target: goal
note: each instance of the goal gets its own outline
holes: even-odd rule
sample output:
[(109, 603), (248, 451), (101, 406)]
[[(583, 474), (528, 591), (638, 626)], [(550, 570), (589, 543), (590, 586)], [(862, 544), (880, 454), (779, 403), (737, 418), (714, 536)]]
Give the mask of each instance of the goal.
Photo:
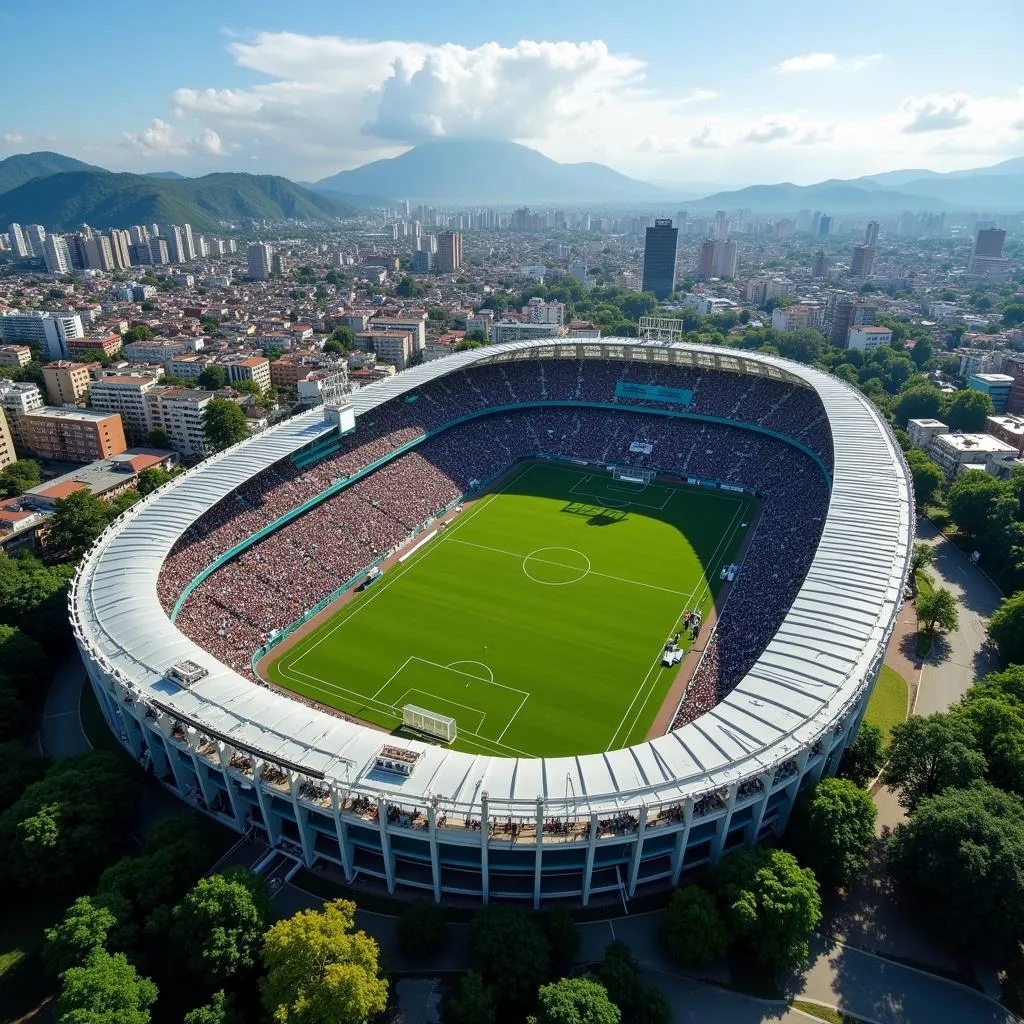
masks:
[(432, 712), (411, 704), (402, 707), (403, 725), (446, 743), (451, 743), (457, 737), (457, 726), (455, 718), (448, 717)]
[(638, 485), (645, 485), (649, 484), (654, 474), (652, 469), (630, 466), (612, 466), (612, 476), (613, 480)]

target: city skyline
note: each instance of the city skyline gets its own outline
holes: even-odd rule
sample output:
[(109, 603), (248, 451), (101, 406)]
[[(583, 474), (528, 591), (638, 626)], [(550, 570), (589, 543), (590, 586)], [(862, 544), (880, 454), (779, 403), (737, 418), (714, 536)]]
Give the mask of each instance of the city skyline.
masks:
[[(179, 5), (164, 11), (111, 3), (100, 20), (62, 1), (42, 14), (29, 6), (1, 13), (14, 80), (30, 80), (34, 38), (77, 50), (102, 49), (111, 55), (104, 77), (77, 84), (72, 102), (55, 80), (23, 92), (0, 124), (0, 156), (47, 148), (121, 171), (175, 170), (187, 174), (238, 169), (311, 180), (438, 138), (503, 138), (521, 142), (561, 161), (594, 160), (649, 182), (724, 185), (785, 180), (801, 183), (909, 167), (946, 171), (994, 163), (1024, 153), (1024, 80), (1014, 80), (1013, 41), (1024, 27), (1024, 14), (1009, 0), (994, 0), (972, 22), (943, 15), (949, 4), (908, 4), (895, 11), (871, 0), (852, 11), (820, 10), (795, 1), (767, 10), (751, 4), (731, 23), (688, 5), (668, 11), (643, 2), (626, 17), (612, 4), (566, 5), (556, 11), (529, 2), (510, 15), (457, 2), (432, 11), (399, 2), (387, 26), (369, 9), (338, 10), (318, 2), (285, 12), (268, 4)], [(175, 61), (147, 62), (147, 75), (139, 78), (137, 57), (156, 42), (175, 49)]]

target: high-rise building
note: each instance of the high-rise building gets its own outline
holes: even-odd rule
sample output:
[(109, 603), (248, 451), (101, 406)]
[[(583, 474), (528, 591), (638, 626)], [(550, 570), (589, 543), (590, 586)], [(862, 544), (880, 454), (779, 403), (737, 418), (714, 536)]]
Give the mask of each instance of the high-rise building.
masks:
[(813, 278), (821, 278), (825, 277), (827, 270), (827, 260), (824, 250), (820, 249), (813, 255), (811, 272)]
[(17, 459), (13, 440), (3, 408), (0, 408), (0, 471)]
[(274, 253), (272, 247), (265, 243), (251, 243), (247, 249), (248, 277), (255, 280), (268, 280), (271, 276)]
[(738, 254), (737, 242), (731, 240), (715, 242), (715, 253), (714, 266), (715, 276), (722, 278), (735, 278), (737, 270)]
[(49, 360), (66, 359), (70, 340), (84, 338), (84, 329), (80, 315), (71, 312), (58, 313), (31, 311), (11, 311), (0, 314), (0, 338), (6, 342), (34, 343), (44, 349)]
[(90, 409), (44, 407), (28, 413), (25, 418), (26, 445), (29, 450), (40, 456), (64, 461), (91, 462), (112, 457), (125, 451), (127, 447), (120, 415)]
[(445, 232), (437, 235), (437, 257), (435, 263), (435, 269), (440, 273), (453, 273), (462, 267), (462, 235), (457, 232)]
[(64, 236), (69, 256), (71, 267), (74, 270), (82, 270), (87, 269), (87, 265), (85, 251), (85, 246), (87, 239), (84, 234), (77, 232), (70, 235)]
[(26, 258), (32, 255), (30, 247), (26, 239), (21, 225), (17, 223), (11, 223), (8, 227), (8, 234), (10, 241), (11, 248), (15, 258), (20, 259)]
[(1002, 256), (1006, 234), (1006, 230), (995, 228), (982, 228), (977, 231), (972, 256), (972, 260), (976, 257), (990, 257), (997, 258)]
[(715, 245), (714, 241), (707, 239), (702, 242), (699, 249), (697, 268), (697, 277), (703, 280), (708, 280), (715, 276)]
[(879, 231), (879, 222), (872, 220), (867, 225), (865, 232), (864, 245), (874, 247), (876, 244)]
[(89, 365), (65, 360), (59, 360), (46, 364), (43, 368), (43, 372), (48, 402), (54, 406), (77, 405), (88, 395), (90, 379)]
[(821, 237), (826, 237), (830, 234), (831, 226), (831, 217), (828, 215), (822, 215), (818, 223), (818, 235)]
[(646, 228), (645, 237), (642, 290), (653, 292), (658, 299), (666, 298), (675, 290), (676, 274), (676, 257), (678, 234), (678, 229), (672, 226), (671, 219), (655, 219), (654, 225)]
[(176, 225), (161, 225), (160, 236), (166, 243), (169, 262), (177, 264), (185, 262), (187, 258), (182, 228)]
[(150, 237), (147, 245), (149, 256), (149, 265), (165, 265), (171, 262), (167, 243), (165, 239), (158, 237)]
[(130, 235), (126, 230), (112, 229), (108, 236), (114, 263), (116, 269), (127, 269), (131, 266), (130, 251)]
[(143, 225), (132, 225), (129, 230), (131, 242), (135, 244), (146, 244), (149, 240), (149, 232), (147, 227)]
[(58, 234), (48, 233), (44, 242), (44, 256), (47, 272), (54, 274), (68, 274), (71, 269), (71, 259), (69, 250), (65, 237)]
[(109, 238), (104, 235), (96, 234), (85, 241), (85, 262), (87, 268), (110, 272), (115, 266), (112, 249)]
[(676, 213), (676, 225), (679, 235), (684, 236), (687, 234), (688, 220), (688, 215), (686, 211), (681, 210)]
[(856, 278), (868, 278), (872, 273), (875, 250), (872, 245), (858, 245), (854, 247), (850, 265), (850, 276)]
[(18, 453), (24, 455), (31, 451), (28, 444), (27, 416), (31, 411), (43, 408), (43, 399), (38, 387), (34, 384), (26, 383), (15, 383), (0, 378), (0, 405), (4, 410), (14, 445)]
[(715, 216), (715, 240), (720, 242), (725, 241), (729, 235), (730, 220), (725, 210), (718, 210)]
[(40, 258), (44, 258), (45, 254), (44, 247), (46, 232), (42, 226), (37, 224), (29, 224), (23, 229), (25, 240), (31, 249), (33, 257)]
[(136, 440), (143, 441), (151, 428), (146, 397), (147, 392), (158, 385), (156, 378), (147, 376), (121, 375), (108, 375), (93, 381), (89, 386), (90, 403), (94, 409), (120, 414), (124, 429)]
[(968, 270), (971, 276), (984, 278), (995, 283), (1002, 283), (1009, 280), (1011, 273), (1011, 267), (1009, 259), (1002, 255), (1006, 232), (1002, 229), (992, 228), (983, 228), (978, 230)]
[(195, 259), (197, 255), (197, 250), (193, 233), (192, 228), (190, 224), (184, 224), (181, 228), (184, 261), (190, 261)]

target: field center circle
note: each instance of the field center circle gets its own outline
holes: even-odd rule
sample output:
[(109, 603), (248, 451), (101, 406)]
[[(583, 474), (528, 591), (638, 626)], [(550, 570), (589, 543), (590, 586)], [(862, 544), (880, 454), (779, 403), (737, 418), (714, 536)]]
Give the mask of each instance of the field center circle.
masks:
[(523, 558), (522, 567), (525, 575), (535, 583), (552, 586), (561, 586), (579, 582), (591, 572), (591, 563), (588, 557), (577, 549), (556, 546), (538, 548)]

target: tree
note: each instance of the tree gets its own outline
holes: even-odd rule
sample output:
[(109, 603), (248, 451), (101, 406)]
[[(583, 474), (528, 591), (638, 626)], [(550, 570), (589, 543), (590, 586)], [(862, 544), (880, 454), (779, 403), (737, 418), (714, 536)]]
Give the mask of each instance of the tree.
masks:
[(673, 1019), (673, 1006), (662, 990), (655, 987), (639, 985), (634, 1006), (630, 1015), (629, 1024), (672, 1024)]
[(346, 325), (341, 325), (333, 330), (330, 340), (341, 345), (342, 352), (346, 352), (355, 347), (356, 341), (356, 336), (354, 330), (350, 327)]
[(472, 967), (481, 973), (485, 980), (495, 988), (502, 1000), (515, 1004), (524, 1004), (532, 998), (538, 987), (549, 975), (549, 953), (543, 933), (525, 912), (517, 907), (499, 904), (487, 906), (474, 917), (470, 927), (470, 948)]
[(447, 1001), (444, 1018), (448, 1024), (495, 1024), (497, 1019), (494, 994), (477, 971), (470, 971), (460, 977)]
[(931, 637), (937, 625), (943, 632), (955, 632), (958, 628), (958, 605), (952, 592), (946, 588), (935, 588), (929, 593), (923, 593), (918, 596), (916, 603), (917, 617), (923, 625), (925, 633)]
[(255, 380), (242, 380), (234, 383), (231, 387), (238, 393), (250, 395), (258, 400), (262, 400), (264, 396), (263, 390)]
[(231, 979), (252, 970), (257, 962), (259, 946), (271, 916), (270, 902), (266, 882), (248, 868), (238, 867), (202, 878), (175, 909), (171, 938), (176, 947), (183, 952), (185, 966), (192, 975), (210, 984)]
[(40, 483), (41, 477), (38, 463), (29, 459), (19, 459), (6, 466), (0, 474), (0, 497), (4, 498), (17, 496)]
[(46, 565), (24, 552), (16, 558), (0, 558), (0, 620), (16, 626), (26, 633), (46, 643), (50, 650), (63, 642), (70, 641), (70, 631), (68, 627), (66, 594), (75, 566), (65, 563)]
[(137, 342), (141, 342), (151, 340), (154, 336), (154, 331), (147, 325), (139, 325), (126, 331), (122, 337), (123, 344), (127, 345)]
[(1009, 597), (1003, 598), (997, 611), (993, 614), (988, 627), (988, 636), (997, 647), (1001, 659), (1004, 665), (1018, 665), (1024, 663), (1024, 590)]
[(33, 690), (37, 692), (40, 676), (45, 678), (48, 672), (49, 660), (45, 651), (36, 641), (26, 636), (20, 629), (0, 624), (0, 671), (8, 681), (12, 683), (22, 697), (34, 696)]
[(211, 364), (206, 366), (197, 379), (197, 384), (202, 390), (215, 391), (222, 389), (227, 384), (227, 374), (225, 368), (217, 364)]
[(869, 794), (848, 779), (825, 778), (812, 788), (803, 791), (797, 799), (787, 831), (787, 841), (800, 861), (812, 870), (821, 882), (837, 888), (843, 888), (866, 866), (874, 840), (877, 809)]
[(172, 474), (158, 467), (149, 467), (139, 473), (136, 483), (136, 490), (142, 496), (147, 495), (172, 479)]
[(0, 762), (3, 766), (3, 771), (0, 775), (0, 812), (16, 801), (27, 787), (45, 775), (49, 761), (37, 753), (35, 747), (18, 741), (0, 742)]
[(110, 508), (103, 500), (95, 496), (88, 489), (81, 489), (55, 501), (54, 511), (49, 520), (46, 541), (47, 548), (52, 551), (71, 554), (74, 558), (80, 556), (104, 530), (110, 521)]
[(121, 492), (109, 501), (108, 506), (108, 514), (111, 520), (115, 518), (131, 507), (141, 499), (142, 495), (136, 489), (128, 489)]
[(968, 950), (1003, 954), (1019, 936), (1020, 923), (1024, 918), (1024, 806), (1020, 798), (984, 783), (965, 789), (951, 789), (922, 801), (907, 821), (896, 829), (888, 845), (888, 857), (893, 876), (916, 892), (917, 901), (937, 931)]
[(94, 950), (104, 948), (108, 934), (117, 923), (117, 917), (108, 907), (88, 896), (81, 896), (69, 907), (61, 921), (56, 925), (45, 930), (45, 944), (43, 950), (43, 960), (49, 970), (55, 977), (72, 967), (83, 964)]
[(911, 575), (930, 566), (936, 561), (936, 551), (934, 547), (924, 542), (916, 542), (913, 546), (910, 564)]
[(13, 887), (34, 887), (43, 879), (51, 891), (94, 875), (120, 842), (134, 805), (134, 786), (126, 777), (113, 753), (92, 751), (56, 761), (43, 778), (29, 786), (18, 800), (0, 815), (0, 877)]
[(984, 534), (989, 522), (997, 498), (1005, 492), (1007, 485), (986, 473), (964, 472), (950, 488), (948, 496), (948, 506), (951, 517), (962, 530), (969, 535), (976, 538)]
[(386, 1008), (389, 984), (381, 975), (377, 943), (361, 931), (353, 931), (355, 904), (349, 901), (335, 900), (324, 904), (322, 912), (307, 910), (274, 924), (266, 933), (262, 955), (266, 974), (261, 986), (261, 997), (264, 1007), (276, 1024), (364, 1024)]
[(661, 928), (662, 938), (669, 953), (674, 959), (683, 964), (702, 964), (711, 962), (723, 954), (730, 943), (729, 931), (719, 912), (715, 897), (706, 889), (696, 884), (675, 889), (663, 916)]
[[(151, 447), (164, 450), (169, 449), (170, 443), (170, 439), (166, 430), (161, 427), (156, 427), (149, 431), (147, 438), (147, 442)], [(166, 378), (161, 382), (166, 384)]]
[(839, 771), (839, 777), (847, 779), (862, 787), (866, 787), (870, 781), (878, 775), (884, 759), (884, 741), (881, 729), (867, 722), (862, 722), (854, 742), (848, 747), (843, 756)]
[(597, 978), (604, 987), (609, 999), (622, 1013), (624, 1018), (629, 1019), (638, 994), (637, 967), (632, 958), (630, 947), (622, 940), (615, 940), (606, 947), (603, 959), (596, 967)]
[(926, 716), (912, 716), (892, 729), (887, 763), (881, 780), (888, 788), (899, 791), (899, 803), (910, 812), (924, 799), (949, 788), (964, 788), (983, 778), (987, 767), (984, 756), (977, 748), (975, 735), (970, 723), (962, 716), (947, 712), (941, 712)]
[(914, 486), (916, 504), (921, 507), (930, 503), (941, 490), (945, 483), (945, 477), (940, 467), (922, 452), (916, 449), (911, 449), (905, 456)]
[(443, 912), (437, 905), (419, 902), (407, 905), (398, 917), (396, 925), (396, 935), (399, 947), (407, 955), (415, 957), (429, 956), (441, 952), (445, 944), (447, 936), (447, 924)]
[(789, 852), (759, 846), (749, 849), (733, 851), (722, 858), (712, 871), (712, 878), (728, 924), (735, 935), (745, 941), (758, 961), (772, 969), (799, 969), (805, 966), (809, 953), (809, 937), (821, 919), (821, 902), (818, 884), (812, 871), (802, 867)]
[(896, 422), (905, 427), (909, 419), (933, 419), (938, 417), (942, 404), (942, 392), (935, 386), (929, 384), (912, 386), (901, 393), (894, 409)]
[(123, 954), (112, 955), (101, 949), (95, 949), (83, 965), (71, 968), (62, 975), (60, 992), (55, 1011), (56, 1024), (148, 1024), (150, 1017), (149, 1007), (155, 1002), (158, 992), (152, 981), (139, 975)]
[(619, 1009), (611, 1002), (605, 989), (599, 982), (591, 977), (565, 978), (539, 988), (538, 995), (538, 1011), (534, 1019), (537, 1024), (619, 1024), (621, 1017)]
[(204, 435), (208, 449), (213, 452), (220, 451), (246, 438), (248, 434), (246, 417), (239, 405), (229, 399), (213, 398), (206, 407), (203, 414)]
[(995, 411), (993, 402), (990, 396), (984, 392), (966, 389), (953, 395), (943, 413), (943, 418), (952, 429), (968, 432), (981, 432), (984, 428), (987, 417), (994, 415)]
[(230, 999), (222, 989), (215, 993), (209, 1003), (194, 1009), (186, 1014), (184, 1018), (184, 1024), (240, 1024), (238, 1019), (232, 1011)]
[(548, 945), (552, 970), (557, 974), (566, 974), (571, 969), (580, 946), (579, 928), (569, 912), (562, 906), (546, 909), (537, 919)]

